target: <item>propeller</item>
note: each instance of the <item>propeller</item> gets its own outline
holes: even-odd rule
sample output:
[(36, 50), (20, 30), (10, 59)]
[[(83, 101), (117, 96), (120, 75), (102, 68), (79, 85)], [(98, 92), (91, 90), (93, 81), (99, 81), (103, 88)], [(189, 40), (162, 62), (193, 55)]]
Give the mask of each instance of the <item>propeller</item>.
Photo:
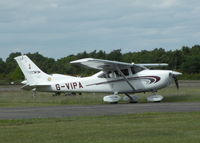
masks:
[(179, 89), (179, 85), (178, 81), (177, 76), (183, 74), (179, 72), (172, 71), (170, 74), (174, 80), (174, 81), (176, 85), (177, 89)]
[(179, 89), (179, 85), (178, 80), (176, 76), (173, 76), (177, 89)]

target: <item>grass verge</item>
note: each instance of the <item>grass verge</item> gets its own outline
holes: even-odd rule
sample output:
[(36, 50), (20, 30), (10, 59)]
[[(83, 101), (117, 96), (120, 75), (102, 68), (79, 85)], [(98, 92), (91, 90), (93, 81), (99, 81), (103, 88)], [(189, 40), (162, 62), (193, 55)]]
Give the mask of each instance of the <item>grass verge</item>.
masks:
[(65, 118), (43, 119), (12, 120), (0, 120), (0, 136), (1, 142), (6, 143), (26, 143), (24, 142), (33, 143), (53, 143), (57, 142), (62, 143), (116, 143), (137, 143), (167, 143), (171, 142), (182, 143), (195, 143), (200, 141), (200, 121), (199, 123), (200, 113), (198, 112), (192, 112), (188, 113), (147, 113), (127, 115), (109, 116), (87, 117), (69, 117)]
[[(15, 107), (46, 106), (67, 105), (74, 105), (103, 104), (107, 104), (102, 101), (103, 97), (108, 94), (105, 93), (103, 94), (84, 93), (82, 95), (72, 96), (66, 96), (62, 95), (58, 96), (54, 96), (53, 97), (51, 93), (42, 93), (38, 92), (36, 98), (32, 98), (32, 93), (31, 91), (27, 91), (17, 90), (13, 91), (6, 87), (3, 87), (7, 89), (4, 91), (0, 91), (0, 107)], [(158, 91), (158, 95), (159, 94), (164, 96), (164, 100), (161, 102), (200, 102), (200, 88), (195, 86), (196, 87), (190, 86), (186, 86), (178, 90), (174, 87), (169, 87)], [(147, 103), (146, 99), (149, 95), (153, 94), (149, 92), (145, 94), (144, 93), (136, 94), (134, 95), (138, 95), (140, 98), (139, 102), (142, 103)], [(120, 103), (124, 103), (126, 102), (120, 101)]]

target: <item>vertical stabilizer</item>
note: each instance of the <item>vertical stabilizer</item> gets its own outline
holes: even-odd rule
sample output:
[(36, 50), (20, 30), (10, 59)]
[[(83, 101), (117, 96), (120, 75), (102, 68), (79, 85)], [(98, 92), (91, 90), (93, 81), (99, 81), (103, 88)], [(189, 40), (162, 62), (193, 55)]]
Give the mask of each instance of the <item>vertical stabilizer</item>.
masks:
[(25, 55), (20, 56), (14, 58), (17, 62), (24, 75), (27, 80), (27, 84), (32, 85), (32, 86), (35, 85), (47, 82), (48, 80), (51, 76), (45, 73), (34, 64), (30, 59), (30, 58)]

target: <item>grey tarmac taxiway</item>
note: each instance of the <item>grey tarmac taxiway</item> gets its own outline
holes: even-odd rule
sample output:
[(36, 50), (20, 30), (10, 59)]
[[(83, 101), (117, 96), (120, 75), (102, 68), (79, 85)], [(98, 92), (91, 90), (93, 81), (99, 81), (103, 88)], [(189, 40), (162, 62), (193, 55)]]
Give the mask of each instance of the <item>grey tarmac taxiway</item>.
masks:
[(126, 104), (113, 104), (91, 105), (83, 105), (79, 106), (71, 105), (62, 106), (40, 107), (28, 107), (6, 108), (0, 108), (0, 119), (20, 119), (41, 118), (57, 118), (61, 117), (80, 116), (90, 116), (111, 115), (115, 115), (132, 114), (136, 113), (155, 112), (200, 112), (200, 102), (194, 102), (192, 103), (148, 103)]

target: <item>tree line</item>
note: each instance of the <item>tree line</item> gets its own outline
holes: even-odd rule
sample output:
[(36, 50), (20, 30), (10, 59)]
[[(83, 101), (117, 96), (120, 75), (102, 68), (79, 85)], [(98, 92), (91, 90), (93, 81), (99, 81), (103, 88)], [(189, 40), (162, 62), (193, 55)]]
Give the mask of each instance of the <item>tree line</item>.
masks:
[[(183, 46), (181, 49), (172, 51), (173, 50), (167, 51), (162, 48), (157, 48), (151, 51), (143, 50), (139, 52), (134, 52), (122, 53), (120, 49), (114, 50), (109, 53), (101, 50), (99, 51), (85, 52), (79, 53), (75, 55), (69, 55), (65, 57), (55, 60), (56, 59), (46, 57), (37, 52), (35, 53), (27, 53), (26, 55), (30, 57), (44, 72), (49, 73), (56, 73), (73, 75), (78, 76), (86, 76), (94, 74), (96, 70), (85, 68), (73, 65), (68, 62), (83, 58), (95, 58), (111, 60), (126, 62), (130, 63), (134, 62), (135, 63), (167, 63), (170, 65), (167, 67), (160, 67), (163, 69), (175, 70), (183, 73), (183, 75), (179, 78), (184, 79), (191, 79), (200, 80), (200, 45), (196, 45), (192, 47)], [(12, 81), (20, 81), (24, 79), (24, 77), (15, 60), (13, 58), (22, 54), (20, 52), (10, 53), (9, 57), (5, 61), (0, 58), (0, 83), (8, 83)]]

